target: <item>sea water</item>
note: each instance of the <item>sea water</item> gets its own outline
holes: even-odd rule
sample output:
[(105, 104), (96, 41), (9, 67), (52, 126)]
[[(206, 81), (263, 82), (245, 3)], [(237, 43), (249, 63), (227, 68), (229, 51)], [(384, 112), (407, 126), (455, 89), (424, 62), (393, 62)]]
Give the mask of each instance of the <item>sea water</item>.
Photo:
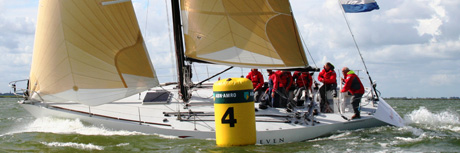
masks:
[(140, 132), (111, 130), (99, 125), (93, 125), (87, 124), (77, 119), (53, 118), (35, 118), (29, 114), (17, 103), (15, 98), (0, 98), (0, 152), (460, 152), (460, 100), (386, 100), (404, 119), (405, 127), (397, 127), (390, 126), (344, 131), (338, 131), (328, 136), (302, 142), (273, 145), (258, 145), (234, 147), (216, 147), (214, 140), (179, 139), (163, 136), (145, 134)]

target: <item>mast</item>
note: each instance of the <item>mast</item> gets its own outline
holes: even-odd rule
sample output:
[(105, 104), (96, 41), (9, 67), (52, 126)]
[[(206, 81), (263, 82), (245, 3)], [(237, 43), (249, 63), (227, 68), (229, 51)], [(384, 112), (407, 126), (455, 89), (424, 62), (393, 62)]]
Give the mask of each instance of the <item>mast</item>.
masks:
[(176, 55), (176, 63), (178, 75), (178, 83), (179, 93), (181, 98), (184, 102), (188, 102), (189, 98), (186, 86), (185, 87), (184, 68), (185, 63), (184, 60), (185, 60), (183, 43), (182, 34), (181, 13), (179, 0), (171, 0), (172, 11), (173, 23), (174, 36)]

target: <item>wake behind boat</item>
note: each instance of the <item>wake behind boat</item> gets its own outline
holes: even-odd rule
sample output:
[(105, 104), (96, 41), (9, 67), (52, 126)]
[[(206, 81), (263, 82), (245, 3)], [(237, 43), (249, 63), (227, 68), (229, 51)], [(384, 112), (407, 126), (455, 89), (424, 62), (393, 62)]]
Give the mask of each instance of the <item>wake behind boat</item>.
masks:
[[(178, 83), (160, 84), (153, 66), (150, 61), (130, 0), (74, 1), (49, 0), (40, 2), (39, 13), (32, 66), (24, 101), (20, 101), (21, 106), (38, 118), (48, 116), (82, 119), (82, 121), (114, 129), (136, 131), (185, 138), (216, 139), (216, 126), (212, 83), (207, 83), (207, 79), (198, 83), (191, 82), (191, 63), (196, 62), (253, 68), (311, 71), (317, 70), (309, 65), (290, 6), (289, 1), (274, 1), (256, 0), (251, 3), (243, 3), (244, 0), (227, 1), (223, 0), (183, 1), (171, 0), (173, 15), (178, 77)], [(368, 88), (361, 102), (361, 119), (349, 120), (352, 114), (349, 108), (349, 97), (342, 95), (337, 98), (330, 98), (334, 109), (333, 113), (313, 113), (313, 107), (308, 98), (304, 98), (305, 105), (294, 108), (291, 113), (282, 108), (257, 109), (255, 113), (256, 144), (272, 144), (301, 141), (326, 135), (339, 130), (347, 130), (387, 125), (402, 126), (402, 119), (385, 101), (378, 96), (375, 88)], [(313, 91), (313, 101), (318, 102), (317, 91)], [(260, 105), (255, 103), (255, 109)]]

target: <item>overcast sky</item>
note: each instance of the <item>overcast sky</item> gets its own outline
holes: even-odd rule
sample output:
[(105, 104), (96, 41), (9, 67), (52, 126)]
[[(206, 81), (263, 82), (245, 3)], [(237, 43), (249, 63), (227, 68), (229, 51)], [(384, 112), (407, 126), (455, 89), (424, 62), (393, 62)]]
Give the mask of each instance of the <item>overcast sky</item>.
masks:
[[(368, 13), (346, 14), (348, 20), (371, 76), (378, 84), (377, 88), (381, 92), (383, 97), (445, 97), (460, 96), (460, 0), (379, 0), (380, 9)], [(292, 8), (303, 40), (310, 53), (306, 53), (311, 65), (321, 67), (325, 62), (330, 61), (339, 69), (344, 66), (357, 70), (365, 70), (339, 6), (337, 0), (291, 0)], [(37, 20), (38, 0), (0, 0), (0, 93), (10, 92), (8, 85), (10, 81), (28, 78), (32, 56), (35, 28)], [(170, 8), (165, 4), (165, 0), (133, 0), (139, 23), (147, 45), (151, 58), (161, 82), (173, 81), (174, 67), (174, 60), (171, 53), (172, 47), (170, 39)], [(206, 67), (202, 65), (195, 65), (194, 70), (202, 75), (195, 75), (193, 80), (204, 79), (226, 66)], [(246, 75), (249, 69), (234, 68), (231, 72), (221, 77)], [(359, 74), (366, 86), (368, 81), (363, 71)]]

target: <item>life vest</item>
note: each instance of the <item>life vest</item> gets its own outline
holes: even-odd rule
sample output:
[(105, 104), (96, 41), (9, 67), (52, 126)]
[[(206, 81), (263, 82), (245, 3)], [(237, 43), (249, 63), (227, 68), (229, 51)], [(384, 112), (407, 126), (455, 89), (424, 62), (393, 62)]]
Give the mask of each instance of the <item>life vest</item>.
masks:
[(327, 71), (324, 69), (319, 73), (318, 78), (319, 81), (324, 83), (325, 84), (337, 84), (336, 78), (336, 74), (334, 70), (330, 69), (332, 70)]
[(290, 72), (284, 71), (286, 72), (281, 71), (277, 71), (276, 73), (279, 77), (280, 78), (279, 85), (280, 87), (284, 87), (285, 89), (289, 89), (292, 84), (292, 74), (291, 76)]
[(267, 88), (267, 91), (275, 92), (278, 88), (279, 87), (279, 83), (278, 83), (280, 78), (279, 78), (278, 74), (277, 74), (274, 72), (273, 72), (269, 74), (268, 83), (269, 88)]
[(303, 72), (298, 71), (294, 72), (293, 78), (296, 80), (296, 85), (297, 87), (301, 87), (305, 86), (309, 88), (312, 84), (312, 79), (311, 75), (307, 72)]
[(254, 71), (250, 71), (246, 77), (246, 78), (251, 80), (253, 85), (253, 88), (256, 90), (260, 89), (261, 88), (262, 88), (264, 81), (262, 74), (258, 71), (252, 72)]
[(354, 72), (355, 71), (349, 71), (346, 76), (345, 83), (344, 87), (342, 88), (341, 92), (345, 92), (348, 91), (352, 94), (364, 94), (364, 87), (361, 82), (359, 78)]

